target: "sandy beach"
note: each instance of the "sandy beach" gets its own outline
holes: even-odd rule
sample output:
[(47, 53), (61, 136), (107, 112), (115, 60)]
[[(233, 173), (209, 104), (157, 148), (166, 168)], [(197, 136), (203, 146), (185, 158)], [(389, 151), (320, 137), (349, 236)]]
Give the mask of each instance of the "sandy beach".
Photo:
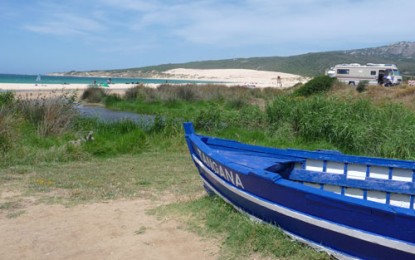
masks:
[[(221, 84), (228, 86), (243, 86), (259, 88), (271, 87), (276, 88), (287, 88), (301, 82), (302, 83), (306, 82), (309, 79), (297, 75), (279, 72), (262, 71), (242, 69), (211, 69), (207, 70), (195, 69), (174, 69), (163, 72), (163, 75), (167, 75), (167, 79), (160, 76), (156, 77), (159, 79), (198, 80), (206, 82), (221, 82)], [(0, 83), (0, 91), (14, 91), (20, 96), (36, 93), (61, 92), (79, 92), (89, 87), (89, 84), (35, 84), (13, 83)], [(121, 93), (135, 85), (129, 84), (121, 83), (119, 84), (110, 84), (107, 90), (114, 93)], [(146, 87), (151, 87), (155, 88), (159, 84), (145, 84)]]
[(267, 87), (282, 88), (287, 88), (299, 83), (306, 83), (309, 79), (298, 75), (280, 72), (264, 71), (244, 69), (208, 69), (204, 70), (198, 69), (183, 69), (179, 68), (166, 71), (163, 73), (171, 75), (175, 78), (179, 79), (200, 80), (206, 81), (225, 82), (229, 86), (239, 85), (253, 87), (263, 88)]

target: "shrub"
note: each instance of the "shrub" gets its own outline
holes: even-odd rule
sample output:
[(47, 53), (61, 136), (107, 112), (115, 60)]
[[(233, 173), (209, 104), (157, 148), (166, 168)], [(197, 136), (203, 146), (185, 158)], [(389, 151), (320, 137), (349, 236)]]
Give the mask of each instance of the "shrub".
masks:
[(323, 76), (318, 76), (309, 81), (305, 84), (294, 91), (294, 95), (299, 96), (309, 96), (314, 94), (319, 93), (325, 92), (331, 89), (336, 79), (328, 76), (322, 75)]
[(88, 102), (94, 103), (98, 103), (102, 102), (107, 95), (107, 91), (105, 89), (96, 87), (87, 87), (89, 88), (85, 89), (81, 96), (81, 100), (85, 100)]
[(202, 129), (206, 131), (211, 131), (220, 127), (221, 125), (221, 116), (220, 112), (216, 109), (213, 109), (209, 110), (204, 110), (199, 113), (194, 122), (196, 130), (197, 129)]
[(73, 121), (78, 115), (78, 111), (74, 106), (74, 97), (64, 93), (62, 96), (49, 98), (44, 97), (40, 97), (36, 99), (19, 99), (16, 105), (18, 110), (23, 116), (27, 120), (37, 128), (38, 134), (42, 136), (55, 135), (60, 135), (66, 132), (71, 128)]
[(8, 91), (6, 92), (0, 92), (0, 106), (7, 105), (11, 105), (15, 100), (15, 96), (13, 92)]
[(356, 90), (360, 93), (364, 92), (365, 91), (366, 91), (369, 81), (365, 80), (361, 80), (363, 81), (359, 81), (358, 86), (357, 84)]

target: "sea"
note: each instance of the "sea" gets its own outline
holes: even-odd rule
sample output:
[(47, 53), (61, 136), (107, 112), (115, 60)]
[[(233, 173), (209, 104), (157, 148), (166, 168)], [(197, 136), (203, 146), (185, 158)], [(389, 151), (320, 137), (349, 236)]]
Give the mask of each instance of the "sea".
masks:
[(0, 83), (12, 83), (43, 84), (105, 84), (109, 79), (111, 83), (140, 84), (182, 84), (205, 83), (213, 83), (211, 82), (204, 81), (186, 80), (160, 79), (140, 78), (115, 78), (91, 77), (85, 77), (63, 76), (36, 75), (9, 74), (0, 74)]

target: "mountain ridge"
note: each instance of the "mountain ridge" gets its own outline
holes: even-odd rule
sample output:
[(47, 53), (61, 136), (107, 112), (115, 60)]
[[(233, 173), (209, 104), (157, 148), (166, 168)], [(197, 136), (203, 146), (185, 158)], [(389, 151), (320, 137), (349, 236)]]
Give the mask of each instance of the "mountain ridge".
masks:
[(415, 76), (415, 42), (402, 41), (392, 44), (378, 47), (349, 50), (321, 52), (308, 53), (285, 57), (276, 56), (264, 57), (239, 58), (218, 60), (196, 61), (184, 63), (164, 64), (153, 66), (111, 70), (91, 71), (73, 71), (65, 73), (63, 75), (78, 76), (100, 76), (123, 77), (149, 77), (161, 74), (165, 71), (178, 68), (201, 69), (248, 69), (272, 71), (276, 71), (295, 74), (303, 76), (314, 76), (325, 73), (325, 70), (337, 64), (346, 63), (359, 63), (363, 64), (370, 63), (389, 63), (396, 64), (404, 76)]

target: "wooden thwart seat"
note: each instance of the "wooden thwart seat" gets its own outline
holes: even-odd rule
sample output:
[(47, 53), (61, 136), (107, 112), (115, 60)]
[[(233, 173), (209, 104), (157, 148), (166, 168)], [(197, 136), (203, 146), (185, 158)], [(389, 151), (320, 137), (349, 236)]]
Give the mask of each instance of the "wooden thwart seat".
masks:
[(299, 169), (294, 169), (290, 174), (288, 178), (291, 180), (314, 183), (318, 184), (331, 185), (339, 186), (344, 187), (356, 188), (364, 190), (370, 190), (412, 195), (415, 195), (415, 182), (405, 182), (401, 181), (389, 180), (377, 179), (368, 177), (364, 180), (353, 179), (347, 178), (347, 176), (343, 174), (335, 174), (320, 172), (316, 172), (307, 170)]

